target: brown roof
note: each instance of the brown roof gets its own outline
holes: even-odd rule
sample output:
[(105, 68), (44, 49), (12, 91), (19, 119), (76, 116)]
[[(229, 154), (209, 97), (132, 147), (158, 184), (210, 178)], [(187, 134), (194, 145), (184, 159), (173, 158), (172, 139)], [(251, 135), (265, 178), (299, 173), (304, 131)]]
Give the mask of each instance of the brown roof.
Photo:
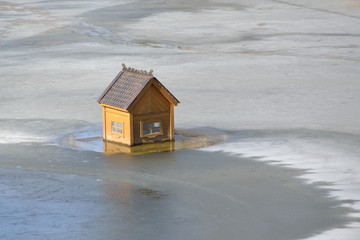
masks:
[(136, 70), (132, 68), (127, 68), (123, 63), (123, 69), (114, 79), (97, 100), (98, 104), (104, 104), (124, 109), (128, 109), (146, 85), (151, 79), (155, 79), (170, 95), (176, 103), (180, 102), (152, 75), (152, 70), (148, 72), (141, 70)]

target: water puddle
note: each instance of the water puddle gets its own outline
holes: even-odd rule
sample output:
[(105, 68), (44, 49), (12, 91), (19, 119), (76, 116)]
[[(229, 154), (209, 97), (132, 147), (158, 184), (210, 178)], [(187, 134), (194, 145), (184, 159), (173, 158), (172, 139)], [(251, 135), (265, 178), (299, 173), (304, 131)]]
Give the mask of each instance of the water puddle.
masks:
[(120, 153), (137, 154), (142, 154), (158, 152), (166, 152), (184, 149), (194, 149), (206, 147), (225, 141), (227, 137), (226, 133), (220, 130), (211, 128), (197, 128), (195, 129), (177, 129), (175, 132), (175, 141), (170, 141), (164, 142), (143, 144), (131, 147), (121, 144), (103, 141), (103, 139), (99, 132), (93, 131), (87, 131), (71, 133), (66, 135), (59, 140), (59, 145), (63, 147), (78, 150), (101, 152), (108, 154)]

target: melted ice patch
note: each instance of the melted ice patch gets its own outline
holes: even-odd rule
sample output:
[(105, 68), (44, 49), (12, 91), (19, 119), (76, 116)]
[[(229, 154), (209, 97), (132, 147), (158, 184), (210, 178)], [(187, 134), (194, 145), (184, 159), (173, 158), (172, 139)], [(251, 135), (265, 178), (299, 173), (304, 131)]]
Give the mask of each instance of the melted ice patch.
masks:
[[(249, 137), (240, 136), (238, 140), (208, 147), (202, 150), (211, 152), (222, 151), (234, 155), (240, 155), (243, 157), (252, 157), (257, 160), (267, 162), (272, 165), (284, 166), (299, 169), (305, 169), (306, 173), (301, 176), (308, 184), (325, 182), (330, 184), (321, 187), (329, 189), (329, 196), (344, 201), (343, 206), (352, 208), (356, 211), (349, 217), (360, 218), (360, 150), (359, 146), (360, 140), (358, 136), (336, 133), (310, 132), (290, 133), (283, 133), (279, 134), (275, 133), (265, 134), (261, 136)], [(360, 233), (360, 222), (355, 222), (348, 225), (347, 228), (338, 228), (330, 230), (307, 239), (315, 240), (322, 239), (359, 239)]]

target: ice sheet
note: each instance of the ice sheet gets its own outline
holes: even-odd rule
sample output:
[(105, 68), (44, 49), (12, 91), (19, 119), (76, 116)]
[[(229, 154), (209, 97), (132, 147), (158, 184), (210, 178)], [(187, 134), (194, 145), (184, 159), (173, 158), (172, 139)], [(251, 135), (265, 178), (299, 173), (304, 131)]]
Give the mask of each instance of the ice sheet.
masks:
[[(0, 2), (2, 18), (0, 25), (0, 119), (7, 119), (0, 124), (0, 143), (41, 142), (52, 141), (65, 133), (61, 129), (75, 130), (90, 122), (101, 127), (101, 109), (96, 103), (96, 99), (121, 68), (122, 61), (132, 67), (143, 69), (154, 69), (154, 75), (182, 102), (175, 112), (176, 126), (186, 127), (209, 126), (230, 130), (291, 129), (292, 135), (269, 134), (261, 138), (240, 137), (236, 140), (211, 149), (250, 156), (260, 156), (259, 160), (310, 170), (303, 177), (310, 183), (321, 181), (332, 183), (331, 197), (348, 200), (347, 206), (359, 209), (359, 192), (358, 137), (360, 133), (360, 83), (360, 44), (360, 4), (355, 0), (300, 1), (293, 0), (275, 1), (258, 0), (230, 1), (167, 1), (148, 0), (138, 1), (32, 1)], [(359, 226), (354, 228), (338, 229), (313, 238), (318, 239), (347, 239), (359, 235)], [(315, 137), (299, 137), (297, 129), (313, 129)], [(39, 126), (33, 119), (55, 120), (53, 126)], [(27, 131), (18, 131), (15, 124), (22, 124), (26, 121)], [(341, 135), (324, 135), (324, 131), (336, 132)], [(66, 127), (56, 118), (69, 121)], [(352, 133), (354, 137), (340, 133)]]
[[(258, 161), (264, 161), (271, 165), (275, 165), (292, 168), (301, 169), (307, 171), (300, 177), (310, 184), (319, 184), (319, 187), (325, 188), (329, 190), (329, 197), (343, 201), (343, 206), (355, 209), (357, 211), (350, 214), (351, 217), (360, 218), (360, 138), (356, 135), (347, 134), (332, 132), (321, 132), (305, 130), (292, 130), (287, 132), (275, 131), (271, 131), (257, 132), (257, 137), (249, 137), (249, 132), (239, 133), (237, 137), (241, 139), (202, 149), (205, 151), (220, 151), (243, 157), (251, 157)], [(360, 235), (360, 226), (359, 222), (355, 222), (344, 228), (331, 230), (320, 234), (308, 239), (357, 239)], [(324, 185), (321, 183), (329, 183)]]

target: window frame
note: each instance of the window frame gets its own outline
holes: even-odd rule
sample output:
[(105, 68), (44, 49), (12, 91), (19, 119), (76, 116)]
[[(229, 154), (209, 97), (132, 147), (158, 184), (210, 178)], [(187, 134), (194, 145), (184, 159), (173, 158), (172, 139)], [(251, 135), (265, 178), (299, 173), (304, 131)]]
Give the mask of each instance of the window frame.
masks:
[[(118, 121), (111, 120), (111, 124), (110, 129), (111, 127), (111, 133), (117, 135), (115, 136), (120, 136), (124, 137), (125, 136), (124, 133), (124, 122), (116, 122)], [(115, 131), (113, 131), (113, 128), (117, 129), (117, 131)], [(116, 126), (112, 124), (116, 123)], [(119, 127), (119, 124), (121, 124), (121, 127)], [(118, 130), (122, 130), (121, 131), (120, 133)]]
[[(140, 124), (140, 136), (141, 138), (148, 137), (155, 137), (159, 135), (163, 135), (163, 125), (162, 121), (156, 119), (152, 119), (152, 120), (145, 121), (141, 121)], [(144, 134), (144, 125), (146, 124), (150, 124), (150, 129), (149, 127), (150, 133), (148, 134)], [(158, 132), (152, 132), (152, 129), (154, 128), (158, 128), (161, 130)], [(152, 127), (154, 126), (152, 125), (156, 123), (159, 123), (159, 127)]]

